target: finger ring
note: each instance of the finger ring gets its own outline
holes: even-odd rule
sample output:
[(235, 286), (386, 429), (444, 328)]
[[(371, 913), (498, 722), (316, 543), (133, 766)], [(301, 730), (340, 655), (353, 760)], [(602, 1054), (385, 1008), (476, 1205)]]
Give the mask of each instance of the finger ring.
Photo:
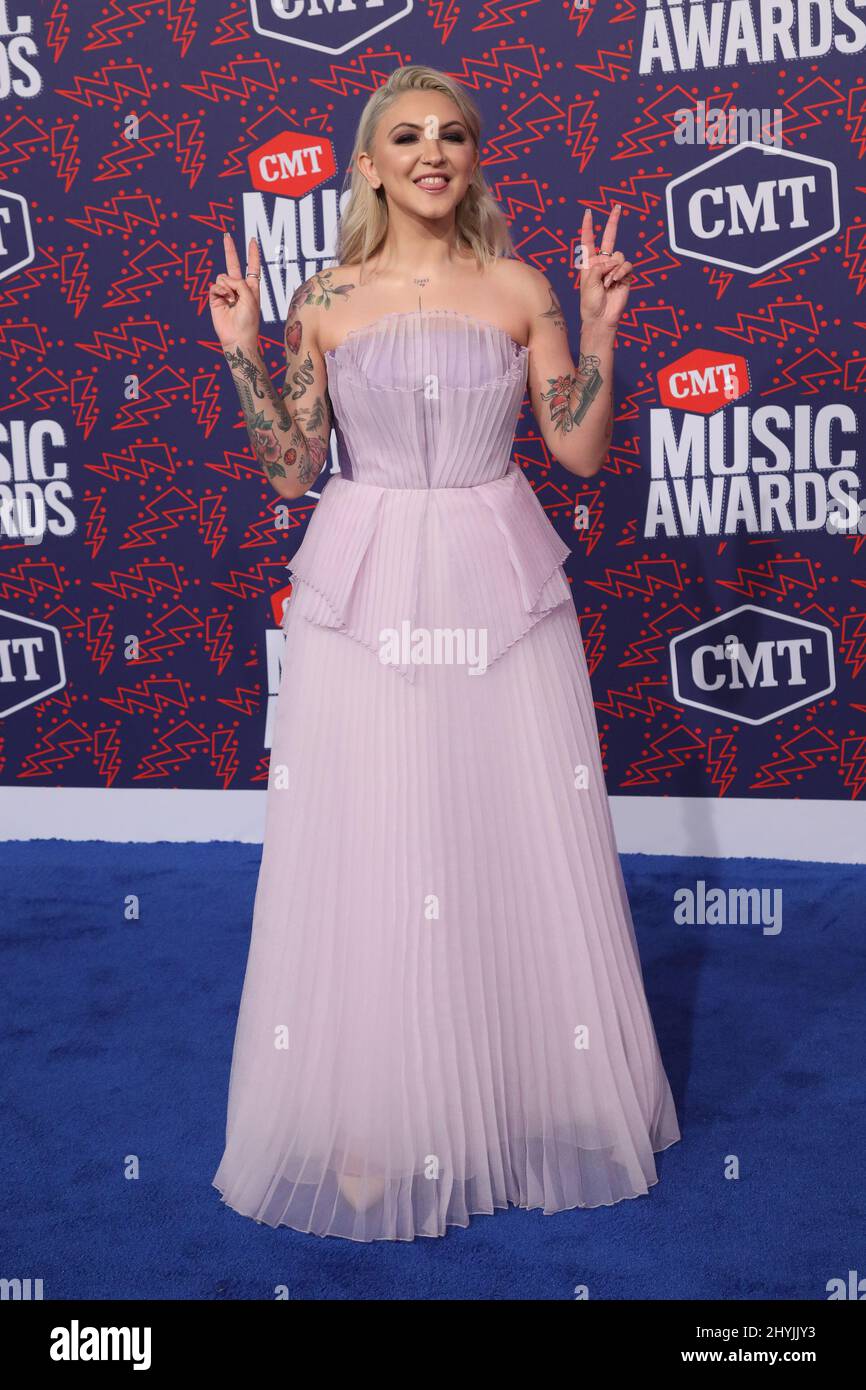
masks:
[(261, 278), (261, 271), (255, 272), (250, 272), (247, 270), (247, 278)]

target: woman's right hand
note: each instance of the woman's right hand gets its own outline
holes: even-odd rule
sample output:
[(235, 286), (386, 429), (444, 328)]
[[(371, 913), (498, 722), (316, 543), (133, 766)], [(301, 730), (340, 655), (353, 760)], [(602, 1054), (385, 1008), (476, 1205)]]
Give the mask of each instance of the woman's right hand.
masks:
[(223, 349), (241, 347), (249, 353), (257, 352), (260, 323), (260, 260), (258, 244), (254, 237), (250, 238), (246, 277), (242, 276), (238, 254), (231, 236), (227, 231), (224, 236), (226, 272), (221, 272), (209, 287), (209, 303), (215, 332)]

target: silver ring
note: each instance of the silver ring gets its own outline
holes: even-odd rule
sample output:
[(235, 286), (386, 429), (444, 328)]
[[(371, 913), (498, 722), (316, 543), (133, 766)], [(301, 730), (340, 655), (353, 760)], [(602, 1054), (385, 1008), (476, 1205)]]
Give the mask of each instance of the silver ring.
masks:
[(261, 271), (255, 272), (249, 272), (248, 269), (245, 278), (261, 278)]

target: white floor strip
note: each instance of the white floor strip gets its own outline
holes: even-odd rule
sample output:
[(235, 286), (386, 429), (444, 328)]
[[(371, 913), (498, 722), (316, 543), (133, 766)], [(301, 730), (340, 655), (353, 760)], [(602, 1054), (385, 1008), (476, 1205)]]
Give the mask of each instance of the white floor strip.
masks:
[[(749, 857), (866, 864), (866, 802), (837, 801), (732, 799), (635, 796), (612, 796), (611, 805), (619, 852), (718, 857)], [(235, 841), (260, 844), (263, 835), (265, 791), (243, 791), (0, 787), (0, 840), (39, 839), (98, 840), (114, 842), (180, 842)]]

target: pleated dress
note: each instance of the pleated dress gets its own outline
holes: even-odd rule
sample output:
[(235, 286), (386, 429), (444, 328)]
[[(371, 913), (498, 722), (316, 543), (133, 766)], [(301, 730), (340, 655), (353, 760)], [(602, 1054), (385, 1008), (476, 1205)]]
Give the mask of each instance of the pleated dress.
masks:
[(273, 730), (263, 850), (229, 1082), (225, 1151), (212, 1182), (230, 1208), (261, 1223), (360, 1241), (438, 1236), (509, 1203), (549, 1214), (642, 1196), (658, 1180), (654, 1156), (681, 1136), (650, 1012), (608, 804), (590, 684), (576, 611), (562, 564), (569, 554), (511, 453), (526, 386), (529, 351), (497, 326), (450, 309), (391, 313), (352, 333), (326, 359), (341, 473), (328, 479), (291, 565), (292, 589), (283, 620), (284, 654)]

